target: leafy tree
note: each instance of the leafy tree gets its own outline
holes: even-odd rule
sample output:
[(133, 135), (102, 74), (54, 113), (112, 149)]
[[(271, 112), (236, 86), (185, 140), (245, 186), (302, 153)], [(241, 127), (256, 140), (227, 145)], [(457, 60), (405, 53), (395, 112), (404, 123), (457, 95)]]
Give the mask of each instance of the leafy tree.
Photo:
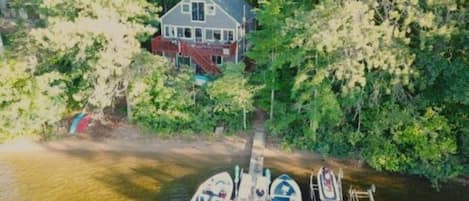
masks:
[[(253, 102), (253, 98), (254, 94), (257, 89), (254, 87), (249, 85), (248, 80), (245, 76), (244, 73), (245, 66), (236, 64), (228, 63), (230, 64), (226, 64), (223, 76), (210, 84), (207, 90), (210, 99), (214, 101), (213, 109), (215, 113), (224, 113), (229, 115), (231, 114), (242, 113), (243, 117), (243, 128), (246, 129), (247, 127), (247, 112), (254, 110)], [(231, 119), (230, 117), (225, 119)]]
[(144, 23), (151, 19), (156, 19), (155, 14), (157, 10), (154, 6), (142, 0), (137, 1), (123, 0), (114, 1), (102, 0), (95, 1), (87, 0), (71, 1), (53, 0), (42, 2), (40, 7), (48, 15), (46, 27), (32, 30), (30, 34), (32, 45), (38, 55), (42, 72), (60, 71), (67, 79), (67, 93), (72, 101), (70, 106), (87, 107), (99, 112), (104, 108), (110, 105), (115, 98), (124, 95), (130, 79), (126, 74), (129, 70), (133, 57), (141, 52), (139, 40), (151, 35), (155, 30)]
[[(259, 75), (253, 77), (258, 78), (255, 83), (263, 84), (265, 86), (264, 90), (270, 90), (270, 95), (268, 100), (262, 100), (261, 107), (265, 108), (270, 107), (270, 119), (274, 119), (274, 111), (277, 111), (275, 107), (276, 92), (283, 87), (279, 85), (278, 79), (282, 65), (288, 62), (284, 60), (290, 56), (290, 52), (285, 51), (285, 47), (288, 43), (289, 38), (281, 31), (285, 24), (284, 21), (291, 13), (291, 9), (294, 5), (290, 1), (280, 0), (274, 0), (270, 1), (260, 1), (259, 3), (261, 8), (256, 13), (259, 25), (263, 28), (249, 35), (251, 40), (252, 40), (254, 45), (248, 53), (248, 56), (255, 59), (258, 66), (258, 71)], [(266, 91), (261, 91), (261, 93), (269, 93)], [(266, 104), (265, 102), (270, 102)]]
[(166, 13), (167, 12), (178, 3), (181, 1), (178, 0), (148, 0), (148, 1), (157, 5), (161, 5), (163, 8), (163, 13)]
[[(379, 169), (417, 174), (431, 178), (434, 183), (459, 174), (462, 158), (456, 159), (457, 151), (465, 153), (460, 145), (468, 142), (463, 134), (467, 129), (467, 105), (465, 101), (467, 97), (467, 72), (466, 22), (467, 10), (460, 2), (454, 1), (437, 2), (403, 1), (332, 1), (323, 1), (313, 7), (304, 6), (300, 9), (282, 4), (261, 4), (258, 14), (263, 31), (252, 34), (255, 45), (250, 55), (260, 65), (253, 83), (263, 83), (269, 88), (274, 82), (268, 80), (274, 77), (277, 94), (275, 112), (283, 114), (270, 123), (271, 132), (282, 136), (288, 142), (301, 147), (341, 156), (361, 156), (372, 166)], [(272, 96), (262, 91), (258, 94), (261, 106), (264, 100)], [(267, 56), (275, 47), (278, 53), (269, 60)], [(269, 19), (280, 10), (283, 15), (274, 19)]]
[(60, 120), (66, 108), (64, 93), (64, 86), (58, 82), (63, 77), (59, 74), (54, 72), (40, 75), (36, 75), (37, 65), (36, 61), (34, 57), (28, 57), (24, 59), (14, 58), (7, 58), (0, 54), (0, 141), (15, 137), (22, 135), (27, 135), (40, 134), (45, 132)]
[(386, 105), (377, 110), (364, 112), (364, 124), (363, 129), (368, 133), (358, 145), (358, 147), (363, 147), (362, 153), (364, 157), (371, 166), (380, 170), (407, 172), (426, 176), (435, 184), (440, 181), (453, 177), (460, 173), (461, 167), (458, 163), (454, 155), (457, 151), (456, 136), (452, 132), (451, 125), (445, 117), (439, 114), (437, 109), (429, 108), (421, 115), (408, 109), (403, 109), (397, 105)]
[(132, 117), (135, 122), (151, 129), (162, 132), (169, 132), (180, 131), (192, 128), (192, 123), (196, 117), (193, 112), (194, 104), (192, 100), (192, 92), (190, 91), (191, 79), (188, 72), (176, 72), (169, 66), (173, 65), (161, 57), (148, 53), (141, 56), (140, 63), (144, 65), (154, 65), (155, 67), (151, 69), (150, 73), (143, 77), (134, 81), (131, 86), (129, 99), (133, 106), (133, 113)]

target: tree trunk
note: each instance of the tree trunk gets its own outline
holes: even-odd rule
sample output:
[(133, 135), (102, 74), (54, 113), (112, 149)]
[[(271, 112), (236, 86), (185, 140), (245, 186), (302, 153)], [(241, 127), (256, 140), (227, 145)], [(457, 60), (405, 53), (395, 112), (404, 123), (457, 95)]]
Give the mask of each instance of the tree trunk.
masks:
[(247, 108), (243, 107), (243, 127), (245, 131), (247, 128), (247, 118), (246, 109)]
[(111, 113), (114, 114), (115, 114), (115, 99), (114, 97), (111, 101)]
[(128, 91), (126, 91), (126, 100), (127, 112), (127, 116), (128, 122), (132, 122), (132, 107), (130, 102), (129, 95)]
[(271, 100), (270, 115), (270, 120), (273, 120), (274, 110), (274, 105), (275, 95), (275, 91), (273, 88), (271, 91)]
[[(274, 70), (272, 65), (272, 73), (273, 71), (272, 76), (273, 76), (272, 80), (271, 97), (271, 101), (270, 116), (270, 120), (273, 120), (274, 110), (275, 93), (275, 87), (274, 89), (275, 83), (275, 75)], [(272, 62), (271, 66), (272, 64), (273, 66), (274, 60), (274, 50), (272, 50), (271, 58)]]
[(0, 33), (0, 53), (2, 53), (4, 49), (3, 44), (2, 37)]

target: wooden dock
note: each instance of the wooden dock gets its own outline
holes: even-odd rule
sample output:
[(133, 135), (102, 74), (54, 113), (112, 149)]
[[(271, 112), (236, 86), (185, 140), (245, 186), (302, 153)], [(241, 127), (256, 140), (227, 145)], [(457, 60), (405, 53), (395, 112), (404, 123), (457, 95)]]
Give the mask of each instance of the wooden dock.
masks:
[[(264, 174), (264, 152), (266, 144), (266, 134), (263, 126), (264, 116), (258, 112), (256, 120), (254, 123), (254, 128), (251, 146), (251, 152), (249, 168), (249, 173), (244, 173), (241, 169), (241, 178), (239, 188), (236, 192), (234, 201), (269, 201), (269, 186), (271, 181), (270, 170), (268, 174)], [(366, 200), (370, 201), (374, 201), (375, 186), (373, 185), (365, 191), (356, 189), (351, 186), (348, 192), (348, 201), (362, 201)], [(314, 174), (312, 172), (310, 179), (310, 200), (317, 201), (320, 199), (315, 195), (318, 194), (319, 186), (315, 183)], [(345, 200), (342, 187), (343, 172), (341, 168), (338, 175), (335, 176), (338, 184), (338, 193), (341, 201)], [(259, 196), (258, 191), (260, 189), (264, 190), (265, 196)]]
[(375, 201), (374, 196), (375, 190), (376, 192), (376, 188), (373, 184), (370, 188), (364, 191), (362, 190), (358, 190), (351, 186), (350, 185), (348, 200), (351, 201), (359, 201), (364, 200)]
[(270, 178), (264, 177), (264, 153), (266, 138), (265, 132), (263, 124), (264, 118), (262, 114), (258, 114), (255, 122), (254, 123), (254, 131), (252, 141), (249, 171), (248, 173), (242, 173), (240, 187), (238, 197), (234, 200), (241, 201), (267, 201), (263, 200), (256, 199), (255, 193), (256, 189), (265, 189), (265, 194), (268, 195), (268, 186), (270, 182)]

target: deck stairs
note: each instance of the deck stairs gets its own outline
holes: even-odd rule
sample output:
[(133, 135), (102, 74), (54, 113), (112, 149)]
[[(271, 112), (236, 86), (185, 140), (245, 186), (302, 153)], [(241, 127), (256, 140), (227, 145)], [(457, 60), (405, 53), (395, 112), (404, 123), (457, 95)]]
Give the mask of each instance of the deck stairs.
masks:
[(185, 42), (180, 42), (180, 51), (182, 55), (190, 56), (195, 63), (201, 67), (204, 71), (209, 73), (216, 74), (220, 72), (218, 68), (211, 60), (211, 59), (206, 56), (203, 55), (194, 47), (192, 45)]

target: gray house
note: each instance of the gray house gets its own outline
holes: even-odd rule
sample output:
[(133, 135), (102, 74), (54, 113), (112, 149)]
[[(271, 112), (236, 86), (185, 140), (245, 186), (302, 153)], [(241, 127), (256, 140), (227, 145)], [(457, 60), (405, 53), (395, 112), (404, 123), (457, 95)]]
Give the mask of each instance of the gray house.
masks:
[(218, 66), (226, 62), (232, 62), (237, 63), (241, 61), (247, 48), (245, 37), (248, 32), (254, 30), (255, 26), (255, 19), (252, 7), (243, 0), (181, 0), (180, 2), (161, 17), (161, 35), (152, 39), (152, 49), (153, 53), (162, 55), (167, 57), (171, 60), (178, 66), (182, 64), (187, 64), (196, 68), (199, 73), (216, 73), (220, 72)]

